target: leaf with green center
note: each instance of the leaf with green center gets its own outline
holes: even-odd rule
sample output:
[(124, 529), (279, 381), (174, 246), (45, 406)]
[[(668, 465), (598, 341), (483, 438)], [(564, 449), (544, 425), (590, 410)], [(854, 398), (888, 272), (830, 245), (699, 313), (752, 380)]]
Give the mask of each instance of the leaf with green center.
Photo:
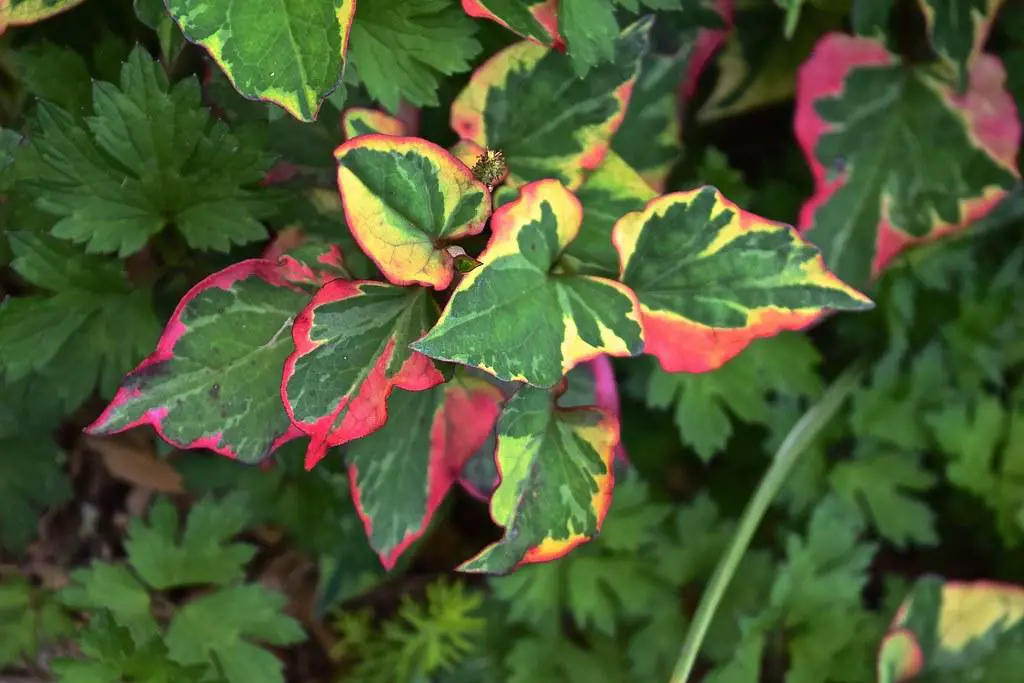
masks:
[(202, 104), (199, 83), (192, 77), (170, 85), (161, 65), (138, 46), (121, 68), (120, 87), (99, 80), (92, 85), (93, 114), (83, 122), (53, 104), (41, 102), (36, 110), (39, 132), (30, 142), (39, 158), (25, 184), (41, 209), (60, 218), (52, 230), (54, 236), (85, 244), (89, 252), (126, 256), (142, 249), (150, 238), (172, 224), (192, 248), (228, 252), (231, 246), (265, 238), (267, 230), (258, 219), (268, 210), (266, 202), (259, 201), (255, 184), (262, 178), (269, 159), (262, 150), (235, 137), (223, 122), (213, 120)]
[(959, 89), (967, 88), (971, 65), (980, 55), (1003, 0), (917, 0), (924, 14), (931, 44), (940, 57), (954, 68)]
[(480, 43), (474, 38), (475, 24), (454, 5), (454, 0), (374, 0), (359, 3), (352, 31), (350, 56), (367, 93), (392, 113), (397, 112), (400, 100), (404, 99), (414, 106), (438, 106), (437, 92), (442, 77), (470, 70), (470, 61), (480, 53)]
[(500, 389), (483, 379), (458, 376), (451, 381), (424, 391), (395, 390), (387, 400), (388, 413), (398, 416), (371, 434), (351, 443), (345, 451), (353, 497), (370, 541), (386, 569), (390, 570), (403, 552), (422, 534), (467, 460), (487, 439), (497, 419), (504, 397)]
[(560, 179), (570, 190), (579, 187), (586, 171), (599, 166), (608, 150), (612, 137), (621, 125), (648, 41), (652, 21), (648, 17), (625, 29), (615, 43), (615, 58), (591, 70), (584, 79), (578, 78), (568, 58), (561, 53), (527, 41), (517, 43), (499, 52), (475, 71), (468, 84), (451, 105), (450, 125), (458, 135), (483, 147), (503, 150), (509, 169), (508, 186), (517, 187), (527, 182), (548, 178)]
[(284, 683), (283, 664), (275, 655), (251, 641), (277, 646), (291, 645), (303, 641), (306, 637), (300, 624), (283, 612), (288, 600), (284, 596), (255, 583), (230, 587), (198, 597), (177, 610), (166, 633), (165, 642), (171, 660), (180, 664), (216, 666), (228, 683)]
[(1024, 591), (1020, 586), (986, 581), (968, 582), (944, 582), (935, 576), (919, 579), (898, 611), (878, 652), (878, 683), (899, 683), (938, 676), (935, 680), (964, 680), (1005, 681), (1016, 680), (1024, 662)]
[(635, 295), (621, 283), (595, 276), (560, 273), (555, 267), (562, 253), (579, 233), (583, 210), (577, 198), (556, 180), (542, 180), (521, 187), (519, 198), (495, 211), (491, 221), (492, 238), (478, 258), (483, 265), (464, 276), (435, 326), (411, 347), (433, 358), (477, 367), (503, 381), (523, 381), (539, 387), (553, 387), (576, 365), (599, 355), (630, 356), (640, 353), (644, 345)]
[(281, 366), (293, 348), (287, 331), (292, 321), (309, 300), (309, 293), (288, 280), (274, 261), (253, 258), (230, 266), (200, 281), (181, 299), (165, 329), (155, 352), (130, 373), (105, 411), (86, 431), (92, 434), (111, 434), (149, 423), (165, 441), (180, 448), (205, 448), (244, 462), (260, 462), (280, 446), (302, 434), (290, 423), (279, 396)]
[(347, 141), (355, 137), (368, 134), (376, 134), (398, 136), (408, 136), (410, 132), (407, 125), (399, 119), (383, 111), (362, 107), (351, 107), (342, 112), (342, 130)]
[(300, 236), (301, 242), (294, 247), (279, 251), (273, 243), (264, 253), (264, 258), (276, 260), (281, 277), (297, 285), (319, 287), (331, 280), (339, 278), (352, 279), (346, 267), (341, 249), (337, 245), (315, 238), (311, 239)]
[(58, 597), (62, 604), (75, 610), (86, 611), (103, 611), (112, 616), (117, 623), (126, 628), (141, 642), (159, 633), (159, 626), (153, 615), (149, 591), (125, 565), (94, 561), (89, 567), (75, 570), (70, 575), (71, 583), (60, 591)]
[(306, 468), (310, 469), (325, 456), (328, 448), (366, 436), (384, 425), (387, 420), (386, 400), (393, 387), (420, 392), (441, 383), (444, 378), (425, 355), (409, 350), (409, 344), (423, 335), (437, 318), (437, 306), (425, 288), (401, 287), (374, 282), (338, 280), (324, 285), (297, 317), (292, 328), (294, 350), (285, 362), (279, 392), (289, 417), (295, 426), (312, 438), (306, 456)]
[(961, 97), (929, 67), (908, 68), (874, 40), (830, 33), (820, 40), (811, 57), (799, 70), (795, 122), (795, 134), (815, 177), (816, 193), (802, 207), (798, 228), (820, 247), (838, 276), (862, 288), (908, 246), (965, 229), (997, 206), (1018, 177), (1015, 162), (1022, 131), (1013, 101), (1004, 88), (1004, 71), (997, 58), (981, 54), (971, 67), (968, 91)]
[(82, 3), (85, 0), (4, 0), (0, 5), (0, 34), (8, 26), (23, 26), (33, 24), (68, 10)]
[(247, 0), (243, 8), (230, 0), (166, 0), (167, 8), (187, 38), (205, 48), (227, 75), (236, 89), (246, 98), (273, 102), (301, 121), (314, 121), (324, 99), (340, 84), (345, 65), (345, 53), (356, 7), (356, 0), (301, 0), (284, 3), (273, 0)]
[(637, 170), (647, 183), (658, 192), (663, 192), (670, 171), (681, 155), (681, 118), (679, 90), (686, 72), (684, 68), (692, 52), (692, 43), (671, 56), (650, 53), (645, 56), (622, 123), (612, 140), (612, 151), (618, 153), (626, 164)]
[[(558, 399), (559, 405), (564, 408), (585, 407), (597, 407), (618, 419), (620, 414), (618, 386), (610, 360), (606, 357), (602, 356), (577, 366), (566, 375), (566, 390)], [(494, 458), (496, 443), (496, 425), (494, 425), (484, 442), (462, 465), (459, 482), (469, 494), (482, 501), (488, 500), (498, 484), (497, 465)], [(616, 448), (616, 458), (623, 463), (628, 463), (628, 457), (621, 443)]]
[(611, 466), (619, 436), (618, 420), (604, 411), (592, 408), (563, 409), (557, 406), (551, 392), (525, 386), (509, 401), (500, 418), (495, 456), (501, 480), (490, 501), (491, 518), (504, 530), (503, 538), (460, 566), (462, 572), (504, 573), (524, 564), (549, 561), (561, 557), (598, 534), (611, 501), (613, 484)]
[(667, 372), (705, 372), (719, 367), (744, 349), (754, 339), (772, 336), (784, 330), (802, 329), (818, 320), (827, 310), (862, 310), (874, 305), (865, 296), (846, 285), (828, 271), (817, 249), (800, 238), (790, 226), (761, 218), (734, 205), (712, 187), (706, 186), (689, 191), (664, 195), (648, 203), (644, 210), (624, 215), (614, 226), (613, 239), (621, 258), (621, 281), (635, 292), (641, 306), (646, 352), (655, 356)]
[(563, 43), (558, 32), (558, 0), (461, 0), (463, 10), (471, 17), (489, 19), (498, 23), (521, 36), (536, 43), (547, 46), (561, 47)]
[(657, 195), (638, 173), (612, 150), (600, 166), (589, 176), (575, 193), (583, 208), (583, 220), (579, 235), (566, 250), (566, 257), (580, 273), (614, 278), (618, 277), (620, 262), (612, 240), (613, 227), (620, 218), (628, 213), (640, 210)]
[(470, 169), (444, 149), (426, 140), (378, 134), (358, 135), (342, 145), (335, 152), (338, 168), (337, 180), (348, 226), (365, 253), (374, 261), (388, 280), (397, 285), (420, 284), (442, 290), (449, 286), (454, 275), (453, 258), (445, 248), (446, 242), (482, 232), (491, 210), (490, 190), (483, 183), (475, 179)]

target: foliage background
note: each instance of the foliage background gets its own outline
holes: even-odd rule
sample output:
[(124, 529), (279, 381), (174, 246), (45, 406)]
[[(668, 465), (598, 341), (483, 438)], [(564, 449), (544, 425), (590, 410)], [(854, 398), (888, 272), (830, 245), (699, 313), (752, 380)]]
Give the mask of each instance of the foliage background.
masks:
[[(705, 374), (667, 374), (650, 358), (614, 360), (621, 393), (623, 445), (630, 456), (601, 537), (564, 558), (490, 579), (454, 575), (450, 569), (496, 537), (483, 504), (459, 489), (447, 500), (423, 540), (387, 574), (368, 547), (337, 457), (307, 473), (293, 442), (275, 454), (269, 467), (253, 468), (199, 451), (178, 452), (143, 429), (112, 438), (82, 435), (126, 372), (148, 354), (177, 301), (194, 282), (230, 263), (261, 254), (269, 239), (292, 228), (336, 238), (337, 214), (318, 212), (307, 190), (334, 187), (332, 150), (341, 142), (340, 106), (411, 103), (419, 108), (420, 135), (446, 146), (457, 142), (448, 125), (449, 106), (475, 66), (517, 37), (492, 21), (469, 22), (453, 2), (419, 0), (404, 18), (429, 48), (402, 76), (373, 72), (374, 56), (357, 50), (345, 90), (326, 99), (316, 123), (301, 123), (274, 107), (240, 98), (204, 51), (187, 42), (156, 2), (91, 1), (34, 25), (9, 28), (0, 39), (0, 228), (0, 370), (0, 666), (15, 675), (67, 681), (488, 681), (668, 681), (693, 611), (761, 475), (787, 431), (830, 381), (855, 360), (868, 367), (864, 379), (839, 415), (800, 459), (746, 554), (707, 635), (695, 679), (714, 683), (866, 683), (877, 680), (876, 655), (897, 606), (919, 576), (1024, 583), (1024, 397), (1019, 382), (1024, 364), (1024, 198), (1019, 185), (995, 211), (956, 237), (914, 249), (871, 286), (874, 311), (831, 318), (809, 331), (758, 341), (724, 367)], [(862, 20), (872, 3), (804, 5), (792, 39), (783, 38), (788, 11), (765, 0), (738, 4), (724, 47), (695, 82), (669, 135), (667, 191), (711, 183), (743, 208), (794, 225), (815, 187), (793, 133), (796, 72), (821, 34)], [(64, 153), (58, 139), (73, 128), (53, 104), (77, 116), (99, 113), (93, 81), (115, 82), (136, 42), (160, 60), (172, 83), (197, 74), (203, 82), (160, 111), (169, 129), (208, 107), (222, 120), (201, 160), (176, 160), (158, 139), (149, 144), (172, 171), (128, 190), (106, 187), (96, 166), (123, 162), (64, 156), (56, 169), (22, 140), (51, 140), (50, 160)], [(1018, 108), (1024, 100), (1024, 11), (1007, 5), (994, 25), (987, 50), (1004, 60)], [(1020, 634), (1013, 630), (971, 665), (985, 681), (1011, 681)], [(895, 33), (902, 54), (927, 53), (922, 17), (913, 4), (896, 3)], [(660, 41), (679, 40), (708, 7), (693, 6), (659, 18)], [(165, 221), (177, 224), (198, 194), (223, 204), (232, 221), (213, 211), (195, 218), (192, 231), (158, 231)], [(156, 225), (141, 252), (112, 223), (134, 220)], [(620, 145), (623, 157), (661, 153), (642, 129)], [(266, 183), (273, 156), (306, 170), (298, 179)], [(121, 135), (128, 138), (142, 107), (128, 102)], [(130, 190), (151, 204), (106, 201)], [(684, 71), (680, 57), (667, 92), (676, 93)], [(933, 680), (964, 680), (953, 666)], [(711, 16), (706, 31), (724, 31)]]

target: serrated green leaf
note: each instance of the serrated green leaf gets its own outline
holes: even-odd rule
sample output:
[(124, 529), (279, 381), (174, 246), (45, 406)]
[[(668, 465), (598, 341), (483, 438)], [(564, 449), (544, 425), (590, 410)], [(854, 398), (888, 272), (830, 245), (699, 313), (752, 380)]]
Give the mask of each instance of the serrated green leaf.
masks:
[(60, 592), (60, 601), (71, 608), (88, 611), (102, 610), (111, 616), (116, 623), (129, 630), (134, 638), (142, 643), (159, 633), (159, 627), (151, 612), (150, 593), (125, 566), (98, 561), (94, 561), (90, 567), (74, 571), (70, 576), (72, 583)]
[(44, 40), (37, 43), (31, 43), (12, 52), (10, 68), (27, 90), (36, 96), (71, 111), (86, 111), (91, 107), (90, 73), (85, 60), (77, 51)]
[(437, 95), (440, 77), (467, 71), (473, 58), (480, 53), (480, 45), (473, 36), (475, 29), (472, 22), (458, 10), (450, 0), (377, 0), (358, 4), (351, 36), (350, 56), (367, 91), (391, 113), (397, 112), (400, 98), (416, 106), (436, 106), (439, 102)]
[(167, 7), (188, 39), (203, 46), (224, 70), (237, 90), (247, 98), (265, 100), (279, 105), (301, 121), (314, 121), (324, 99), (339, 85), (344, 71), (346, 49), (356, 7), (356, 0), (333, 0), (324, 3), (311, 0), (283, 3), (266, 0), (249, 0), (244, 11), (239, 11), (231, 0), (167, 0)]
[(972, 64), (967, 93), (961, 98), (933, 67), (907, 68), (877, 41), (832, 33), (822, 38), (800, 70), (794, 129), (815, 178), (816, 192), (802, 207), (799, 229), (821, 247), (826, 259), (838, 276), (858, 287), (863, 287), (906, 247), (964, 229), (990, 212), (1004, 197), (1017, 179), (1016, 157), (1020, 139), (1020, 126), (1011, 97), (1004, 87), (1005, 73), (997, 57), (981, 56)]
[(165, 642), (170, 656), (174, 661), (187, 665), (217, 665), (227, 683), (284, 683), (283, 664), (277, 657), (257, 644), (262, 643), (275, 646), (291, 645), (306, 639), (301, 624), (282, 612), (287, 602), (284, 596), (258, 585), (247, 584), (222, 589), (189, 602), (176, 613), (166, 633)]
[(614, 44), (614, 59), (590, 70), (585, 79), (578, 78), (569, 59), (561, 53), (530, 42), (520, 42), (502, 50), (475, 71), (468, 84), (452, 104), (450, 118), (452, 128), (460, 137), (481, 147), (502, 150), (509, 168), (507, 184), (513, 187), (547, 178), (556, 178), (573, 191), (581, 185), (585, 172), (600, 165), (621, 122), (640, 68), (640, 59), (647, 48), (651, 22), (649, 17), (623, 30)]
[(642, 340), (633, 293), (616, 281), (594, 276), (558, 273), (556, 267), (559, 257), (579, 232), (583, 213), (578, 200), (556, 180), (544, 180), (521, 187), (519, 198), (496, 211), (491, 220), (492, 239), (478, 258), (484, 264), (463, 277), (437, 323), (426, 336), (412, 344), (412, 348), (434, 358), (475, 366), (504, 381), (524, 381), (539, 387), (554, 387), (573, 366), (598, 355), (626, 356), (638, 354)]
[(566, 51), (572, 62), (573, 67), (578, 77), (585, 78), (591, 68), (615, 58), (615, 42), (619, 29), (612, 3), (601, 0), (560, 0), (558, 7), (558, 26), (567, 46)]
[(52, 234), (86, 245), (89, 252), (116, 253), (123, 257), (140, 250), (151, 237), (172, 224), (193, 248), (226, 252), (233, 244), (242, 244), (263, 238), (267, 231), (256, 218), (266, 210), (255, 202), (251, 186), (262, 177), (268, 157), (258, 149), (241, 144), (222, 122), (213, 122), (208, 112), (200, 106), (200, 92), (196, 79), (187, 79), (170, 86), (164, 71), (140, 48), (135, 49), (122, 69), (120, 87), (104, 82), (94, 82), (92, 100), (94, 115), (81, 124), (74, 116), (52, 104), (41, 103), (36, 113), (41, 133), (31, 142), (41, 158), (34, 175), (23, 182), (36, 195), (38, 207), (60, 218)]
[(770, 221), (740, 209), (711, 186), (664, 195), (648, 203), (643, 210), (622, 216), (613, 229), (613, 240), (621, 258), (621, 281), (635, 292), (640, 302), (645, 338), (645, 352), (657, 357), (668, 372), (703, 372), (716, 369), (742, 351), (753, 340), (807, 327), (831, 310), (864, 310), (873, 306), (870, 300), (830, 273), (817, 249), (799, 236), (789, 225)]
[(45, 589), (36, 588), (27, 581), (20, 578), (0, 582), (0, 668), (18, 666), (27, 661), (34, 661), (42, 649), (58, 639), (72, 635), (75, 629), (71, 618)]
[(179, 303), (154, 352), (126, 377), (109, 406), (87, 430), (91, 434), (114, 434), (142, 424), (151, 424), (165, 441), (182, 448), (206, 448), (244, 462), (258, 462), (301, 433), (291, 425), (279, 396), (281, 369), (292, 348), (288, 333), (293, 320), (310, 298), (310, 294), (287, 279), (285, 270), (272, 260), (252, 259), (229, 266), (197, 283)]
[[(46, 433), (34, 434), (23, 425), (18, 425), (19, 429), (14, 436), (6, 437), (0, 432), (0, 498), (3, 502), (0, 512), (0, 548), (18, 552), (24, 551), (36, 536), (40, 514), (47, 509), (67, 501), (71, 496), (71, 486), (63, 467), (64, 454)], [(4, 392), (15, 389), (4, 384)]]

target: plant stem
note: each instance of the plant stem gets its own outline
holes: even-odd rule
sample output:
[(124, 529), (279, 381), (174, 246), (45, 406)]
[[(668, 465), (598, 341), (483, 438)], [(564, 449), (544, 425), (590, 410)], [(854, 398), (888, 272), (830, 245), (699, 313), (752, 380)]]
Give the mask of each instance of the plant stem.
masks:
[(720, 560), (699, 604), (688, 630), (671, 679), (669, 683), (687, 683), (696, 661), (700, 648), (723, 596), (763, 517), (801, 454), (829, 422), (859, 382), (863, 371), (859, 363), (855, 363), (841, 374), (810, 409), (806, 411), (785, 437), (744, 511), (730, 545)]

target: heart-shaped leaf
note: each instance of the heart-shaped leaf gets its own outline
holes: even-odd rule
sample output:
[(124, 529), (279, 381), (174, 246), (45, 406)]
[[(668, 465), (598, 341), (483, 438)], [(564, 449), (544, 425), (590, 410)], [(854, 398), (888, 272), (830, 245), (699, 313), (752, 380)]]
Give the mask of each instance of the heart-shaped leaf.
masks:
[(368, 435), (387, 421), (386, 399), (394, 387), (415, 391), (425, 390), (443, 381), (443, 377), (426, 357), (408, 349), (409, 343), (421, 336), (437, 318), (437, 307), (425, 289), (398, 287), (376, 282), (339, 280), (330, 281), (320, 289), (296, 319), (292, 331), (294, 350), (284, 363), (280, 392), (288, 415), (296, 426), (311, 437), (306, 456), (306, 468), (310, 469), (325, 456), (328, 448)]
[(491, 222), (492, 238), (478, 260), (484, 265), (468, 273), (457, 287), (435, 328), (411, 347), (431, 357), (477, 367), (504, 381), (522, 381), (541, 387), (554, 387), (573, 366), (600, 355), (627, 356), (638, 354), (644, 345), (634, 293), (620, 283), (600, 277), (560, 272), (559, 258), (579, 232), (583, 213), (578, 199), (556, 180), (543, 180), (522, 187), (518, 198), (495, 211)]
[(347, 222), (354, 237), (387, 278), (394, 284), (420, 284), (440, 289), (448, 287), (454, 274), (453, 261), (445, 247), (448, 241), (482, 232), (491, 209), (490, 190), (476, 179), (469, 168), (441, 147), (422, 139), (376, 134), (359, 135), (342, 145), (335, 152), (338, 168), (338, 183)]
[(314, 121), (323, 100), (340, 84), (345, 64), (344, 58), (357, 0), (294, 0), (284, 3), (277, 0), (246, 0), (244, 10), (232, 0), (166, 0), (167, 7), (187, 39), (205, 48), (224, 71), (240, 94), (248, 98), (273, 102), (301, 121)]
[(611, 501), (613, 485), (612, 461), (619, 438), (618, 420), (606, 412), (592, 408), (559, 408), (551, 392), (527, 386), (522, 388), (508, 403), (499, 419), (496, 458), (500, 482), (491, 499), (490, 510), (493, 521), (505, 531), (502, 538), (459, 567), (464, 572), (505, 573), (523, 564), (549, 561), (561, 557), (598, 534)]
[(504, 398), (500, 389), (483, 379), (457, 375), (453, 380), (425, 391), (395, 390), (387, 400), (388, 413), (397, 416), (377, 431), (348, 445), (345, 452), (354, 500), (370, 541), (386, 569), (391, 569), (399, 557), (426, 529), (432, 517), (466, 462), (488, 438), (498, 417)]
[(166, 327), (155, 352), (128, 375), (106, 410), (86, 431), (91, 434), (112, 434), (145, 424), (151, 425), (163, 439), (180, 448), (205, 448), (245, 462), (259, 462), (283, 444), (302, 434), (290, 423), (279, 398), (280, 370), (292, 347), (289, 331), (292, 321), (310, 299), (310, 292), (293, 284), (275, 261), (255, 259), (239, 262), (202, 280), (182, 298)]
[(452, 104), (450, 121), (453, 131), (480, 146), (503, 151), (509, 168), (508, 184), (512, 186), (547, 178), (557, 178), (571, 190), (580, 186), (586, 170), (594, 169), (601, 163), (622, 120), (647, 46), (652, 21), (647, 17), (625, 29), (615, 44), (615, 59), (592, 68), (584, 78), (578, 78), (567, 55), (528, 41), (517, 43), (501, 51), (475, 71), (468, 84)]
[(801, 209), (799, 229), (819, 246), (836, 274), (856, 287), (863, 287), (906, 247), (964, 229), (990, 212), (1017, 180), (1016, 158), (1022, 130), (1013, 100), (1004, 87), (1005, 75), (999, 60), (984, 54), (972, 63), (967, 93), (961, 97), (930, 67), (909, 68), (874, 40), (830, 33), (819, 41), (810, 59), (800, 68), (794, 126), (797, 137), (814, 175), (816, 192)]
[(872, 307), (871, 301), (830, 274), (816, 248), (803, 240), (792, 227), (748, 213), (728, 201), (713, 187), (706, 186), (691, 191), (668, 194), (651, 201), (643, 210), (625, 215), (614, 225), (613, 240), (622, 260), (620, 280), (634, 291), (641, 305), (647, 352), (657, 357), (667, 372), (705, 372), (721, 366), (755, 339), (809, 326), (829, 310), (858, 310)]

